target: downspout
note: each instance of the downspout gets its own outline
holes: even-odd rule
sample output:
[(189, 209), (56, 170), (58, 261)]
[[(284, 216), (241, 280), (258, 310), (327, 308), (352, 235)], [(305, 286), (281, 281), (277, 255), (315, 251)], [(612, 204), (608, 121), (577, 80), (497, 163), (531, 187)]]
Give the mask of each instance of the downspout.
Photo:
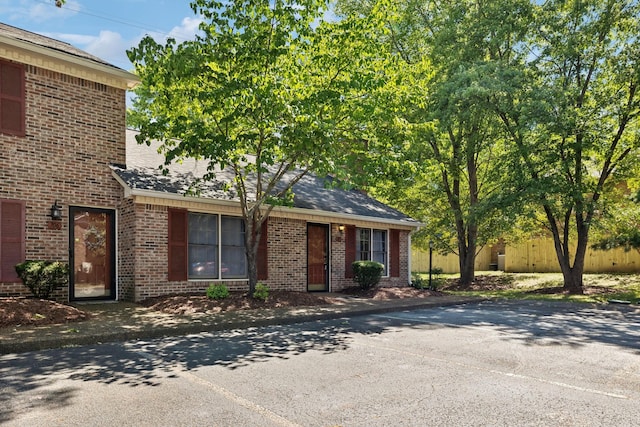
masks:
[(411, 240), (411, 236), (412, 232), (408, 233), (408, 282), (408, 286), (411, 286), (412, 268), (412, 252), (411, 245), (412, 247)]

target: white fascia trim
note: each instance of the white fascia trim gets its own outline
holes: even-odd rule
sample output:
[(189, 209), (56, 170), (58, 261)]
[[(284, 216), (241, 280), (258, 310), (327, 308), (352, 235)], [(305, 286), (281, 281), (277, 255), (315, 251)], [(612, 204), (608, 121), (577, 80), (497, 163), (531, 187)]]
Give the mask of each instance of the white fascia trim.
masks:
[(94, 71), (110, 75), (122, 81), (125, 85), (127, 89), (132, 89), (140, 83), (139, 77), (127, 71), (121, 69), (96, 62), (86, 58), (78, 57), (68, 53), (58, 51), (28, 42), (0, 35), (0, 42), (19, 49), (32, 52), (80, 67), (90, 69)]
[[(417, 222), (411, 223), (404, 221), (357, 215), (331, 212), (291, 207), (275, 206), (272, 212), (295, 213), (308, 216), (310, 215), (322, 217), (329, 219), (342, 220), (346, 222), (353, 221), (358, 221), (377, 222), (412, 229), (419, 229), (423, 224)], [(178, 201), (186, 201), (204, 203), (213, 205), (233, 207), (238, 207), (240, 202), (231, 200), (223, 200), (203, 198), (191, 196), (185, 196), (173, 193), (162, 193), (154, 190), (132, 189), (113, 171), (112, 174), (117, 181), (123, 186), (125, 193), (125, 197), (132, 197), (139, 196)]]

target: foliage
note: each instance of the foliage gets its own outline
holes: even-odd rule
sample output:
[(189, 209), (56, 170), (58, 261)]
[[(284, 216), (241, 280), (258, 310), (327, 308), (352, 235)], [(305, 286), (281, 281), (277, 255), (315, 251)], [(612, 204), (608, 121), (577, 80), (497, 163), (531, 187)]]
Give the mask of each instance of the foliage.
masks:
[(619, 200), (614, 209), (608, 209), (603, 213), (603, 217), (599, 222), (595, 242), (590, 246), (594, 249), (601, 250), (608, 250), (616, 248), (622, 248), (626, 251), (635, 250), (640, 252), (640, 201), (635, 201), (635, 194), (630, 197), (619, 197)]
[(35, 297), (45, 299), (49, 299), (52, 292), (67, 284), (69, 279), (69, 269), (68, 264), (57, 261), (33, 260), (28, 260), (14, 266), (18, 276)]
[(229, 291), (226, 285), (222, 284), (212, 284), (207, 288), (206, 293), (207, 297), (210, 299), (220, 300), (229, 297)]
[(266, 301), (269, 295), (269, 288), (266, 284), (258, 283), (255, 290), (252, 295), (254, 299), (258, 299), (264, 301)]
[(435, 291), (442, 285), (445, 283), (445, 279), (443, 276), (443, 269), (441, 268), (435, 267), (431, 269), (431, 278), (429, 278), (429, 273), (421, 274), (413, 274), (412, 277), (411, 286), (420, 289), (427, 289)]
[[(372, 193), (426, 224), (412, 241), (424, 249), (431, 240), (440, 252), (458, 254), (464, 282), (473, 280), (475, 256), (481, 246), (498, 238), (513, 225), (516, 215), (515, 203), (519, 190), (509, 185), (508, 172), (512, 168), (503, 161), (506, 142), (499, 120), (487, 101), (488, 85), (492, 84), (484, 78), (493, 60), (509, 60), (515, 55), (511, 41), (522, 37), (526, 30), (527, 2), (519, 0), (486, 3), (481, 6), (472, 1), (444, 2), (422, 2), (404, 0), (396, 3), (387, 15), (388, 37), (383, 34), (379, 37), (397, 57), (393, 69), (387, 71), (395, 77), (387, 82), (383, 111), (371, 119), (371, 127), (377, 129), (377, 143), (393, 154), (382, 157), (386, 162), (386, 173), (369, 174), (379, 178), (371, 180)], [(342, 11), (369, 10), (373, 3), (366, 0), (340, 0), (337, 7)], [(391, 130), (388, 123), (395, 123)]]
[[(554, 238), (556, 253), (564, 278), (565, 289), (581, 294), (585, 257), (591, 229), (612, 199), (606, 196), (615, 186), (609, 185), (613, 179), (620, 180), (631, 177), (632, 165), (640, 147), (637, 131), (640, 102), (637, 91), (640, 80), (640, 42), (638, 38), (640, 6), (637, 2), (590, 0), (586, 1), (552, 1), (536, 4), (528, 36), (520, 41), (518, 49), (522, 52), (518, 62), (501, 65), (494, 74), (495, 85), (490, 97), (511, 142), (515, 185), (526, 190), (529, 206), (538, 205), (546, 226)], [(577, 249), (572, 257), (570, 248), (573, 244)]]
[(371, 35), (378, 30), (375, 16), (363, 18), (355, 15), (333, 22), (322, 20), (328, 4), (325, 0), (277, 0), (270, 2), (255, 0), (234, 0), (230, 1), (196, 0), (191, 5), (194, 12), (204, 18), (197, 40), (177, 44), (172, 38), (163, 46), (147, 36), (128, 53), (141, 80), (133, 108), (128, 115), (128, 124), (139, 129), (138, 143), (146, 143), (153, 139), (162, 141), (161, 151), (165, 156), (164, 170), (169, 164), (188, 158), (202, 159), (208, 166), (206, 175), (193, 183), (195, 192), (200, 182), (213, 182), (221, 168), (230, 171), (233, 177), (231, 188), (240, 202), (246, 226), (246, 247), (250, 290), (254, 291), (257, 280), (257, 255), (261, 226), (275, 205), (291, 204), (293, 186), (308, 173), (331, 174), (339, 180), (354, 181), (353, 162), (363, 159), (361, 118), (369, 116), (373, 107), (367, 95), (384, 81), (383, 65), (387, 58)]
[(375, 261), (355, 261), (352, 265), (354, 276), (354, 281), (359, 284), (361, 289), (370, 289), (378, 284), (382, 276), (384, 269), (384, 265)]

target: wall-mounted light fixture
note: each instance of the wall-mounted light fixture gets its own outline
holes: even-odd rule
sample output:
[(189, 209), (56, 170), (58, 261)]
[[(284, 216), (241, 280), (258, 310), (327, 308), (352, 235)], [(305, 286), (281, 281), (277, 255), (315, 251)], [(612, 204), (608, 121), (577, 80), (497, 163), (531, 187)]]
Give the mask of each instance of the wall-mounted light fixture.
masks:
[(58, 204), (58, 200), (55, 200), (54, 204), (51, 206), (50, 210), (50, 214), (49, 216), (54, 220), (61, 220), (62, 218), (62, 206)]
[(338, 227), (338, 229), (340, 233), (344, 233), (345, 229), (345, 225), (344, 224), (340, 224)]

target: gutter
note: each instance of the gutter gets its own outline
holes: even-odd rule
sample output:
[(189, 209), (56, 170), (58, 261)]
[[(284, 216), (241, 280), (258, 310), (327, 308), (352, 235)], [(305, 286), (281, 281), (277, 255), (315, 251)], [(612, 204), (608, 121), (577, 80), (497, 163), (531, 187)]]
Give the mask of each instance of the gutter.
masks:
[[(106, 74), (122, 83), (122, 89), (132, 89), (140, 83), (139, 79), (136, 75), (112, 65), (105, 64), (92, 60), (61, 51), (18, 39), (0, 35), (0, 43), (22, 51), (47, 57), (63, 63), (68, 66), (87, 69), (101, 74)], [(22, 58), (23, 62), (36, 66), (49, 69), (46, 64), (25, 60)]]

